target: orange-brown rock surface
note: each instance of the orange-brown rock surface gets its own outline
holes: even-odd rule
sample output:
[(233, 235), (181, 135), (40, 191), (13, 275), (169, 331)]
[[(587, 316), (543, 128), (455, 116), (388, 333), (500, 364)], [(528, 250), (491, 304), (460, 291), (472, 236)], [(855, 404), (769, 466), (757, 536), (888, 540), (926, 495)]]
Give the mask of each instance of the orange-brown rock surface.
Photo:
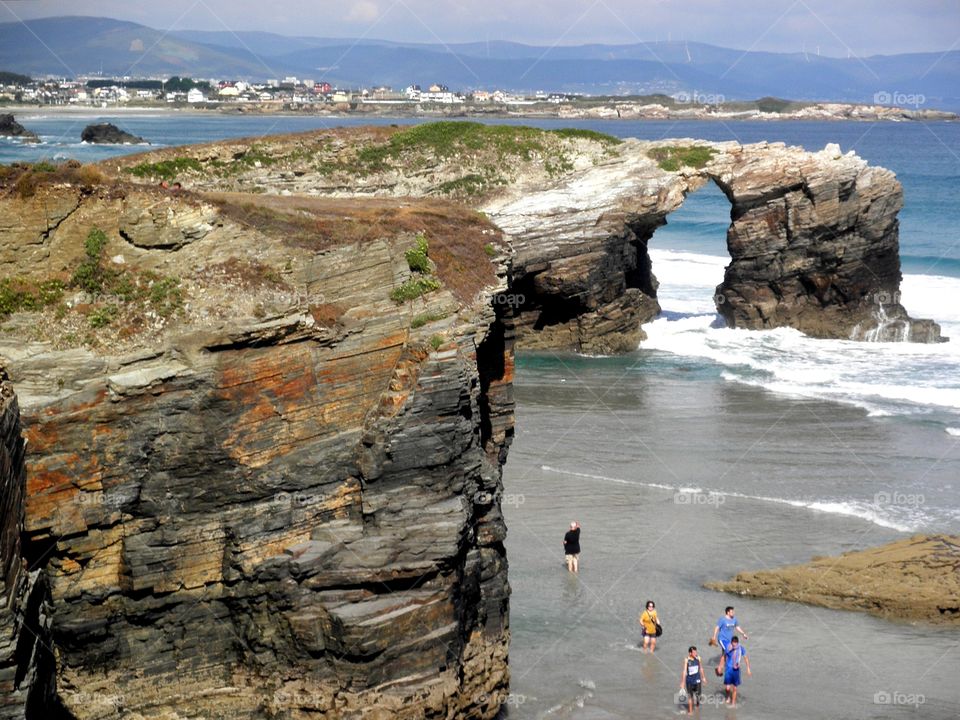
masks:
[[(43, 309), (28, 307), (5, 318), (0, 361), (14, 384), (5, 383), (0, 461), (4, 611), (0, 611), (0, 718), (121, 718), (403, 717), (493, 718), (508, 690), (508, 589), (500, 508), (501, 470), (512, 436), (512, 327), (493, 297), (506, 286), (506, 258), (499, 232), (476, 214), (441, 202), (337, 202), (178, 195), (109, 183), (100, 187), (44, 183), (24, 200), (10, 193), (0, 204), (0, 225), (16, 229), (4, 246), (24, 294), (60, 278), (62, 295)], [(404, 303), (390, 295), (418, 275), (406, 257), (420, 233), (429, 244), (429, 274), (441, 287)], [(105, 283), (103, 298), (76, 288), (78, 270), (91, 256), (97, 250), (95, 276)], [(44, 662), (23, 622), (48, 617), (50, 658)], [(169, 313), (152, 301), (175, 279), (178, 301)], [(27, 452), (24, 478), (16, 403), (5, 399), (16, 386)], [(92, 228), (103, 231), (105, 246), (90, 246)]]

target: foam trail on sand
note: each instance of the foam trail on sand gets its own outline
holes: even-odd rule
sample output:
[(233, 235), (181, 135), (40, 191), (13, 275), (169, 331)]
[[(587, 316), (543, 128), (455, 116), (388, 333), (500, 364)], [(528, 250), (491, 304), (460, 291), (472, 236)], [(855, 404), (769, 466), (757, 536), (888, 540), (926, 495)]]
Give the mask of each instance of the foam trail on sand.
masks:
[(916, 532), (924, 525), (925, 517), (918, 518), (916, 522), (908, 524), (896, 521), (883, 515), (881, 507), (868, 501), (846, 500), (797, 500), (725, 491), (710, 490), (628, 480), (614, 477), (579, 472), (541, 465), (543, 471), (624, 485), (671, 491), (680, 494), (705, 494), (718, 498), (734, 498), (783, 505), (812, 511), (857, 518), (882, 527), (902, 532)]

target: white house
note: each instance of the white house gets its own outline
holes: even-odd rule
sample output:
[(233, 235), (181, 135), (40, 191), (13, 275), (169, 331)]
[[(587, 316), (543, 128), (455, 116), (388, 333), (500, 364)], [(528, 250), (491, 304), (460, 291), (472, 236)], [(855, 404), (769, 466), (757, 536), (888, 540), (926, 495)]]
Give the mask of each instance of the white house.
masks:
[(203, 92), (197, 88), (193, 88), (188, 91), (187, 96), (187, 101), (190, 103), (197, 103), (206, 102), (207, 99)]

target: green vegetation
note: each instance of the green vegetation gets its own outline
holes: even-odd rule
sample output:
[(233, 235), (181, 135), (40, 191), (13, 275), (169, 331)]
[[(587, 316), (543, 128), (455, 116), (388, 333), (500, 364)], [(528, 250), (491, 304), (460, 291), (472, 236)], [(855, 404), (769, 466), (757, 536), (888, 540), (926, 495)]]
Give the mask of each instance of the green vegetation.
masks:
[(497, 256), (497, 249), (493, 245), (488, 243), (489, 244), (484, 245), (484, 251), (487, 256), (491, 258)]
[(759, 110), (766, 113), (781, 113), (787, 111), (794, 104), (791, 101), (773, 97), (764, 97), (756, 101), (756, 105)]
[(408, 280), (393, 290), (390, 295), (391, 299), (398, 303), (402, 303), (407, 301), (416, 299), (428, 293), (436, 290), (440, 288), (441, 284), (435, 277), (416, 277)]
[(416, 236), (416, 244), (404, 253), (409, 268), (413, 274), (412, 278), (393, 289), (390, 295), (391, 299), (398, 303), (416, 299), (441, 287), (440, 281), (432, 275), (431, 265), (428, 256), (429, 247), (426, 237), (421, 233)]
[(72, 279), (72, 286), (82, 289), (89, 293), (101, 293), (104, 289), (104, 284), (107, 279), (108, 274), (102, 265), (102, 255), (107, 239), (103, 231), (98, 228), (93, 228), (84, 242), (85, 258), (74, 272)]
[(125, 170), (125, 171), (138, 177), (158, 177), (165, 180), (173, 180), (179, 175), (188, 171), (200, 172), (204, 169), (200, 161), (194, 158), (184, 157), (180, 157), (169, 160), (160, 161), (155, 163), (142, 163)]
[(27, 85), (32, 82), (32, 78), (28, 76), (8, 71), (0, 71), (0, 85)]
[(110, 325), (119, 313), (119, 306), (111, 304), (96, 309), (91, 312), (88, 318), (90, 327), (96, 329)]
[(429, 274), (430, 270), (430, 262), (428, 256), (428, 243), (424, 234), (419, 234), (416, 239), (416, 246), (405, 251), (405, 258), (411, 271), (416, 273)]
[(573, 128), (561, 128), (549, 130), (547, 132), (566, 139), (584, 139), (594, 141), (606, 145), (617, 145), (623, 143), (622, 139), (616, 137), (611, 135), (587, 129)]
[(657, 161), (659, 168), (669, 172), (676, 172), (683, 167), (702, 168), (712, 159), (716, 152), (713, 148), (705, 146), (688, 146), (684, 147), (662, 146), (651, 149), (647, 155)]
[(0, 278), (0, 318), (19, 312), (38, 312), (53, 306), (56, 320), (65, 320), (72, 309), (62, 301), (67, 290), (82, 291), (86, 296), (72, 308), (86, 315), (90, 328), (97, 329), (109, 326), (122, 316), (127, 317), (136, 327), (140, 313), (148, 308), (162, 317), (168, 317), (183, 307), (183, 295), (179, 280), (149, 272), (139, 273), (107, 266), (102, 262), (108, 238), (100, 228), (92, 228), (85, 239), (83, 258), (74, 270), (68, 282), (56, 279), (38, 281), (21, 278)]
[(429, 313), (423, 313), (415, 316), (411, 323), (411, 328), (416, 329), (420, 328), (430, 323), (445, 319), (450, 315), (446, 313), (427, 312)]
[(0, 318), (19, 312), (26, 312), (37, 311), (60, 302), (62, 298), (65, 286), (60, 280), (50, 280), (38, 283), (34, 283), (21, 278), (15, 279), (5, 278), (0, 280)]
[(482, 175), (476, 174), (469, 174), (459, 178), (442, 183), (436, 187), (436, 193), (441, 195), (472, 196), (478, 195), (482, 193), (486, 187), (504, 184), (502, 178), (488, 178)]
[(444, 339), (442, 335), (436, 334), (430, 338), (430, 344), (432, 348), (436, 351), (443, 345)]

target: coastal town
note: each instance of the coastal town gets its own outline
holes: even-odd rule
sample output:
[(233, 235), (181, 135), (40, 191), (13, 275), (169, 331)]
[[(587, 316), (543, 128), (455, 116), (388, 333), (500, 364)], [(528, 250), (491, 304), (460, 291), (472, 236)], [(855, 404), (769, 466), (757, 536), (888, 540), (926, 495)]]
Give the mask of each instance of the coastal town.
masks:
[(150, 78), (123, 77), (33, 78), (0, 71), (0, 106), (75, 109), (176, 109), (247, 113), (291, 113), (407, 115), (556, 117), (563, 119), (736, 119), (857, 120), (864, 121), (957, 120), (958, 114), (935, 109), (885, 104), (883, 100), (870, 104), (800, 101), (769, 97), (752, 100), (740, 100), (694, 89), (648, 95), (591, 95), (545, 91), (522, 93), (498, 89), (453, 90), (440, 82), (429, 85), (411, 84), (401, 89), (383, 86), (357, 88), (339, 87), (327, 81), (291, 76), (258, 82), (234, 79), (196, 80), (188, 77)]

